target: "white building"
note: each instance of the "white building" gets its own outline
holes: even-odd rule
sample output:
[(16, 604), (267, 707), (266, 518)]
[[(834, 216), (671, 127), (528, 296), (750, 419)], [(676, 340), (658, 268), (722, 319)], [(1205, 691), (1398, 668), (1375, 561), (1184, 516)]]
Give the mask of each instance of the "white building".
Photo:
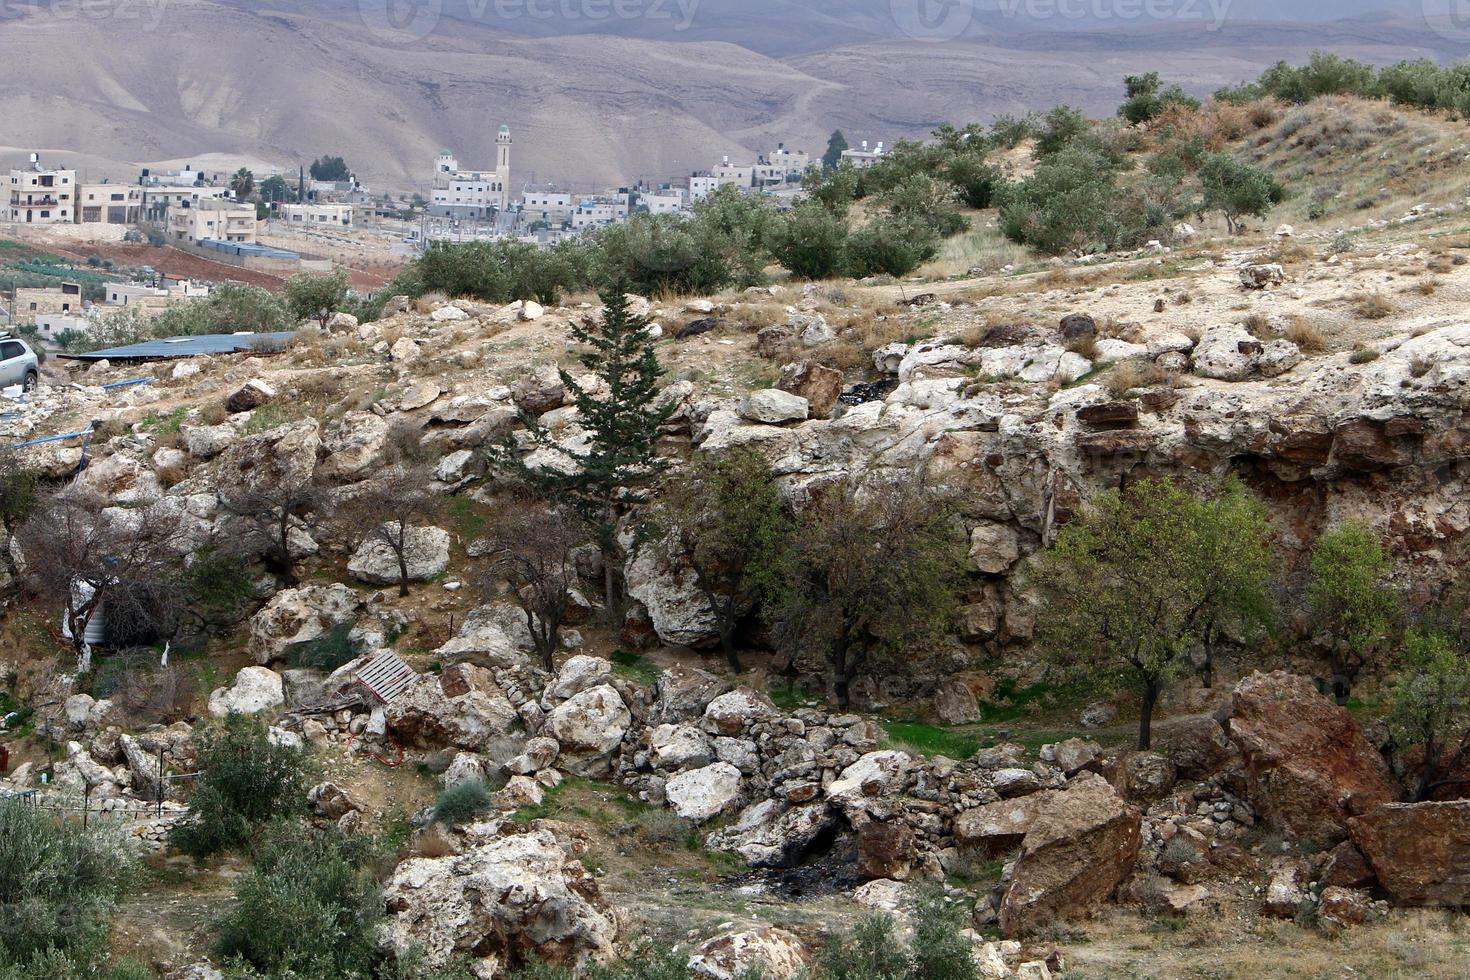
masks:
[(75, 220), (77, 183), (75, 170), (47, 169), (40, 164), (38, 154), (32, 152), (29, 168), (10, 170), (8, 194), (0, 211), (11, 222), (33, 224), (71, 223)]
[(480, 219), (507, 209), (509, 202), (508, 190), (511, 174), (511, 152), (512, 140), (509, 127), (502, 124), (496, 139), (497, 155), (496, 168), (490, 171), (462, 170), (450, 149), (442, 150), (436, 160), (429, 205), (429, 215), (441, 217)]
[(256, 211), (253, 205), (217, 199), (203, 199), (168, 210), (168, 239), (173, 242), (196, 243), (203, 240), (213, 240), (248, 244), (256, 242)]
[(603, 226), (627, 221), (630, 211), (629, 196), (626, 192), (615, 195), (605, 195), (580, 201), (570, 217), (573, 230), (578, 230)]
[(527, 223), (545, 222), (549, 225), (560, 225), (569, 221), (576, 206), (572, 193), (561, 191), (552, 185), (545, 187), (528, 187), (523, 192), (521, 207), (523, 218)]
[(141, 219), (143, 190), (140, 186), (131, 184), (117, 184), (104, 182), (97, 184), (83, 184), (79, 186), (76, 222), (83, 224), (135, 224)]
[(858, 170), (870, 168), (884, 156), (884, 143), (880, 140), (874, 148), (870, 149), (869, 142), (865, 140), (860, 144), (860, 148), (851, 148), (842, 152), (840, 161), (851, 165)]
[(350, 228), (353, 224), (355, 206), (348, 204), (320, 203), (304, 203), (302, 204), (280, 204), (277, 212), (279, 220), (293, 227), (318, 228)]
[(228, 189), (220, 186), (204, 185), (152, 185), (144, 184), (142, 188), (142, 207), (144, 219), (152, 221), (164, 221), (172, 210), (182, 207), (192, 206), (207, 200), (222, 200), (228, 194)]
[(639, 192), (637, 196), (637, 205), (651, 214), (661, 214), (676, 213), (686, 209), (688, 200), (687, 192), (676, 189), (661, 189), (657, 191)]

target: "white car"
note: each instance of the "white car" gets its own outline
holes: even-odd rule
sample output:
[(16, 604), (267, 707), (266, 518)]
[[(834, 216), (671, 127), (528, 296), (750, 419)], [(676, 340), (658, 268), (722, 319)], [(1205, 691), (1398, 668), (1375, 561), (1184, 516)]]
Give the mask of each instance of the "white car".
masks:
[(18, 385), (26, 392), (34, 391), (39, 383), (39, 358), (26, 342), (12, 336), (0, 336), (0, 389)]

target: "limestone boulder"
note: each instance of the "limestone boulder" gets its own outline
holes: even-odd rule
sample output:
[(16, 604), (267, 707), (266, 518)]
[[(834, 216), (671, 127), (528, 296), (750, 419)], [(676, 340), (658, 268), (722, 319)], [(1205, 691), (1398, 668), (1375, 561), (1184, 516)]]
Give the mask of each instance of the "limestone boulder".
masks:
[(1396, 905), (1458, 907), (1470, 905), (1470, 800), (1383, 805), (1348, 821), (1353, 841), (1368, 860), (1378, 880)]
[(281, 675), (263, 666), (250, 666), (241, 669), (229, 687), (217, 689), (211, 693), (208, 704), (209, 713), (215, 717), (224, 717), (230, 714), (256, 714), (277, 709), (285, 704), (285, 696)]
[[(449, 559), (449, 533), (441, 528), (429, 526), (425, 527), (409, 527), (406, 533), (403, 559), (409, 581), (421, 582), (430, 580), (447, 570)], [(360, 581), (380, 585), (395, 585), (399, 583), (401, 571), (399, 557), (382, 536), (373, 535), (360, 546), (350, 559), (347, 567), (349, 572)], [(387, 534), (396, 540), (399, 532), (397, 522), (389, 522), (385, 527)]]
[(651, 724), (671, 724), (688, 721), (696, 721), (702, 717), (711, 701), (730, 690), (731, 682), (701, 669), (678, 664), (661, 672), (655, 684), (655, 700), (650, 709), (649, 720)]
[(1264, 341), (1258, 339), (1242, 326), (1235, 324), (1223, 324), (1207, 328), (1192, 353), (1195, 373), (1203, 377), (1227, 381), (1240, 382), (1255, 378), (1272, 378), (1301, 363), (1302, 355), (1296, 344), (1283, 339)]
[(844, 379), (842, 372), (810, 359), (806, 359), (783, 366), (778, 386), (782, 390), (805, 399), (808, 405), (808, 414), (814, 418), (826, 417), (842, 392)]
[(562, 702), (588, 689), (605, 684), (612, 677), (613, 667), (611, 662), (603, 658), (579, 654), (569, 658), (561, 665), (555, 677), (547, 686), (544, 693), (544, 700), (548, 705)]
[(547, 732), (559, 742), (561, 750), (559, 766), (575, 775), (594, 778), (605, 776), (612, 770), (615, 755), (632, 720), (632, 714), (615, 688), (604, 684), (581, 692), (556, 707), (547, 717)]
[(708, 736), (698, 728), (688, 725), (661, 724), (652, 729), (649, 734), (649, 762), (654, 768), (674, 771), (699, 768), (709, 765), (715, 757), (714, 748)]
[(737, 736), (752, 724), (778, 715), (779, 711), (766, 696), (749, 688), (741, 687), (712, 699), (704, 711), (701, 727), (712, 735)]
[(1331, 843), (1347, 836), (1347, 819), (1399, 798), (1400, 792), (1381, 754), (1366, 740), (1349, 711), (1324, 698), (1309, 679), (1284, 672), (1256, 673), (1240, 682), (1233, 695), (1229, 734), (1243, 756), (1250, 800), (1265, 822), (1279, 830), (1300, 838)]
[(792, 933), (770, 926), (760, 926), (753, 929), (730, 930), (712, 938), (699, 946), (690, 957), (687, 967), (693, 976), (707, 980), (739, 980), (754, 973), (766, 980), (789, 980), (806, 975), (813, 961), (802, 942)]
[(230, 413), (240, 413), (254, 410), (274, 400), (277, 394), (273, 386), (260, 379), (252, 379), (236, 390), (226, 399), (225, 408)]
[(680, 818), (696, 822), (704, 822), (733, 808), (740, 799), (742, 788), (740, 770), (726, 762), (716, 762), (705, 767), (679, 772), (668, 780), (664, 791), (670, 806)]
[(773, 425), (804, 421), (809, 417), (810, 407), (807, 398), (778, 389), (766, 389), (753, 392), (740, 404), (739, 415), (750, 422)]
[(1042, 791), (1025, 796), (996, 802), (962, 812), (954, 819), (954, 834), (956, 845), (962, 849), (973, 850), (988, 856), (999, 854), (1019, 846), (1043, 810), (1051, 803), (1057, 791)]
[(397, 866), (383, 888), (387, 914), (379, 940), (400, 956), (417, 948), (430, 967), (441, 967), (462, 956), (473, 961), (478, 975), (499, 976), (527, 958), (575, 969), (612, 960), (620, 928), (615, 910), (602, 898), (596, 879), (580, 864), (573, 847), (545, 829), (502, 836), (498, 825), (480, 824), (469, 827), (459, 853), (441, 857), (413, 857)]
[(686, 567), (671, 567), (665, 558), (663, 547), (651, 546), (640, 549), (625, 570), (628, 594), (644, 605), (655, 632), (661, 641), (671, 646), (703, 647), (718, 641), (718, 623), (709, 602), (698, 588), (694, 571)]
[(321, 444), (325, 454), (321, 465), (322, 475), (336, 480), (349, 481), (372, 475), (371, 471), (381, 463), (389, 431), (389, 422), (372, 412), (353, 412), (346, 415), (328, 431)]
[(1020, 855), (1002, 899), (999, 914), (1001, 931), (1008, 937), (1029, 934), (1058, 920), (1086, 915), (1108, 900), (1135, 867), (1141, 838), (1141, 812), (1126, 803), (1103, 778), (1090, 774), (1079, 778), (1049, 800), (1026, 832)]
[(518, 738), (521, 720), (488, 669), (463, 662), (446, 668), (437, 676), (430, 674), (419, 675), (385, 710), (386, 725), (406, 744), (423, 748), (438, 748), (448, 745), (474, 752), (482, 752), (500, 740)]
[(312, 585), (280, 591), (251, 618), (248, 648), (256, 663), (263, 665), (282, 658), (292, 645), (320, 638), (340, 625), (353, 622), (362, 614), (365, 604), (363, 598), (344, 585), (336, 583), (330, 585)]

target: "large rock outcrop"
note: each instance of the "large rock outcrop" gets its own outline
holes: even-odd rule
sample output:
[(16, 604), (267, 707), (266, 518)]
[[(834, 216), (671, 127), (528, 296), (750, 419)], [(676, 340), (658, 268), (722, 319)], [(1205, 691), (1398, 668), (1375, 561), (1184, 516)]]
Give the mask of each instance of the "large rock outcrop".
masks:
[(1022, 851), (1000, 905), (1000, 927), (1006, 936), (1025, 935), (1054, 921), (1088, 913), (1106, 901), (1131, 872), (1138, 856), (1142, 820), (1140, 811), (1126, 803), (1103, 778), (1090, 774), (1075, 780), (1066, 790), (1055, 795), (1035, 818), (1025, 836)]
[(1348, 821), (1353, 841), (1367, 858), (1377, 878), (1397, 905), (1458, 907), (1470, 906), (1470, 800), (1449, 801), (1383, 805)]
[[(447, 569), (449, 560), (449, 535), (445, 530), (435, 527), (409, 527), (404, 537), (403, 560), (409, 581), (420, 582), (429, 580), (441, 574)], [(380, 585), (397, 585), (401, 576), (399, 556), (385, 538), (375, 535), (363, 542), (348, 563), (348, 571), (361, 582)], [(397, 541), (397, 524), (391, 521), (386, 527), (386, 533)]]
[(318, 639), (340, 625), (354, 622), (364, 609), (364, 599), (346, 585), (335, 583), (327, 586), (316, 585), (284, 590), (278, 593), (250, 619), (249, 650), (256, 662), (263, 665), (282, 658), (291, 645)]
[(766, 980), (787, 980), (804, 975), (811, 965), (810, 957), (801, 941), (790, 932), (769, 926), (761, 926), (753, 929), (727, 931), (701, 944), (688, 961), (689, 970), (696, 977), (706, 980), (735, 980), (755, 974)]
[(386, 724), (408, 744), (435, 749), (445, 744), (472, 751), (485, 751), (495, 740), (516, 736), (521, 724), (517, 712), (487, 669), (462, 662), (447, 668), (437, 676), (430, 674), (419, 675), (385, 710)]
[(418, 947), (430, 966), (441, 966), (460, 956), (472, 958), (483, 975), (498, 975), (533, 958), (573, 968), (611, 960), (619, 930), (616, 912), (601, 898), (596, 879), (578, 862), (572, 846), (544, 828), (503, 837), (497, 824), (476, 824), (466, 829), (466, 843), (460, 854), (443, 857), (412, 858), (398, 865), (383, 889), (388, 916), (380, 934), (384, 945), (401, 956)]
[(613, 686), (604, 684), (582, 691), (556, 707), (547, 717), (547, 730), (561, 745), (560, 766), (573, 774), (593, 778), (605, 777), (612, 769), (613, 759), (632, 720), (632, 716), (621, 696)]
[(1399, 798), (1399, 789), (1381, 755), (1367, 742), (1349, 712), (1320, 695), (1310, 679), (1284, 672), (1256, 673), (1236, 686), (1228, 733), (1242, 753), (1252, 805), (1269, 824), (1296, 837), (1330, 843), (1347, 836), (1347, 819)]

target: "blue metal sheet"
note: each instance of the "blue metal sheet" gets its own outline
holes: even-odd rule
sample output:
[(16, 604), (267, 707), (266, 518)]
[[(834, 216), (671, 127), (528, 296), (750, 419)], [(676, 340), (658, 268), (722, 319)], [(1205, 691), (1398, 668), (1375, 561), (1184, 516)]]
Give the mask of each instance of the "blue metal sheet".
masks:
[(245, 352), (260, 348), (269, 351), (282, 349), (294, 335), (294, 331), (281, 332), (199, 335), (148, 341), (120, 347), (81, 353), (61, 353), (56, 356), (66, 359), (91, 361), (104, 360), (150, 360)]

